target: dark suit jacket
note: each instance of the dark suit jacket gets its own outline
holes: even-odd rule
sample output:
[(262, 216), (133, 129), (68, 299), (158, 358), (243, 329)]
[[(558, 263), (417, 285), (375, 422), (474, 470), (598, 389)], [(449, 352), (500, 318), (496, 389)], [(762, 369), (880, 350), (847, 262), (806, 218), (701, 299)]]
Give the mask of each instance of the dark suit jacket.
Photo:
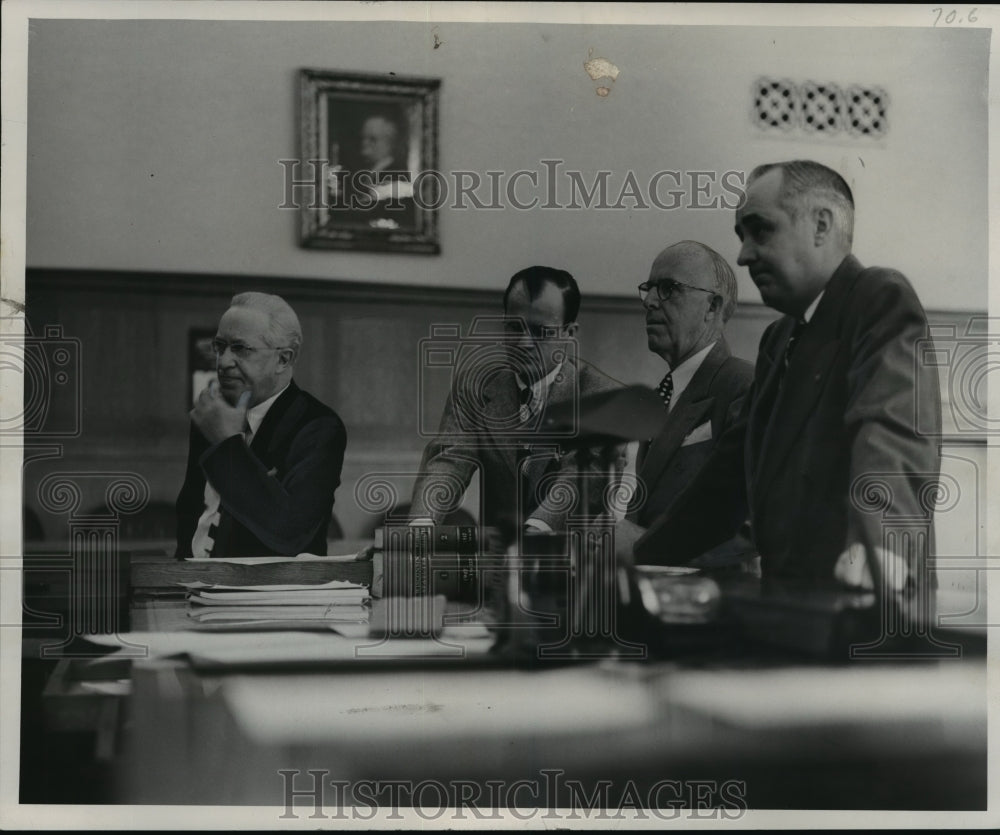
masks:
[[(644, 486), (645, 500), (634, 502), (629, 508), (628, 519), (646, 528), (677, 499), (681, 492), (691, 484), (708, 459), (718, 440), (739, 418), (739, 410), (752, 382), (753, 368), (750, 363), (732, 356), (724, 339), (720, 338), (705, 358), (669, 413), (665, 412), (662, 428), (650, 442), (640, 447), (636, 470), (639, 481)], [(747, 517), (747, 507), (742, 492), (734, 492), (731, 501), (722, 506), (700, 508), (689, 520), (690, 525), (723, 528), (733, 536)], [(696, 442), (684, 441), (696, 428), (700, 432), (706, 425), (711, 429), (704, 439)]]
[(221, 496), (220, 519), (214, 539), (213, 557), (294, 556), (303, 552), (325, 555), (327, 531), (339, 482), (346, 442), (346, 429), (336, 413), (291, 382), (269, 409), (249, 446), (237, 435), (213, 445), (192, 424), (186, 477), (176, 503), (178, 520), (176, 557), (180, 559), (191, 557), (191, 541), (204, 507), (204, 492), (206, 476)]
[[(765, 576), (831, 581), (836, 558), (850, 545), (881, 546), (891, 524), (909, 520), (929, 531), (931, 488), (939, 476), (940, 394), (937, 369), (921, 361), (920, 341), (929, 338), (925, 313), (908, 281), (898, 271), (864, 267), (851, 255), (835, 271), (811, 320), (802, 333), (782, 381), (781, 365), (795, 321), (787, 315), (769, 326), (762, 337), (751, 394), (745, 400), (740, 421), (723, 437), (696, 482), (636, 544), (636, 553), (669, 553), (686, 560), (718, 543), (713, 530), (694, 531), (683, 524), (685, 515), (701, 504), (730, 500), (731, 491), (747, 491), (753, 537)], [(923, 561), (932, 544), (929, 534), (905, 555), (916, 578), (926, 577)]]
[[(487, 377), (480, 390), (474, 388), (484, 379), (458, 380), (448, 398), (437, 437), (427, 445), (413, 493), (411, 516), (432, 518), (437, 524), (459, 505), (476, 469), (481, 471), (482, 524), (501, 528), (522, 523), (533, 516), (557, 531), (564, 527), (572, 502), (566, 501), (578, 491), (579, 454), (566, 449), (567, 438), (518, 428), (509, 420), (519, 412), (518, 387), (512, 370)], [(617, 387), (621, 385), (588, 365), (566, 359), (560, 381), (551, 384), (541, 418), (549, 407)], [(582, 468), (592, 514), (603, 510), (604, 492), (608, 484), (607, 466), (597, 457)], [(523, 509), (518, 506), (519, 491), (532, 497), (542, 492), (542, 501), (529, 500)], [(521, 450), (526, 443), (540, 448), (525, 459)]]

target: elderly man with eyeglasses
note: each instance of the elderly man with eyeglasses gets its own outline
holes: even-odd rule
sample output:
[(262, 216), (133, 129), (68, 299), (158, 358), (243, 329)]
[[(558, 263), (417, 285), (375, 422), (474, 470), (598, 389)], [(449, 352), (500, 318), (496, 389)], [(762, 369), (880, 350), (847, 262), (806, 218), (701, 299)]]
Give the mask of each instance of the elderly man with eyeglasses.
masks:
[(220, 321), (213, 348), (217, 358), (217, 378), (202, 392), (190, 414), (192, 424), (186, 477), (177, 501), (177, 558), (238, 557), (326, 553), (326, 538), (346, 445), (346, 431), (337, 413), (297, 386), (292, 377), (302, 340), (300, 323), (293, 309), (280, 296), (250, 292), (234, 296)]
[[(648, 280), (639, 285), (649, 350), (661, 356), (669, 368), (656, 389), (663, 402), (663, 421), (656, 435), (639, 446), (635, 472), (644, 489), (637, 490), (626, 516), (616, 527), (616, 549), (620, 561), (633, 562), (633, 545), (694, 479), (709, 457), (719, 436), (736, 420), (739, 405), (751, 386), (753, 372), (751, 364), (732, 356), (722, 333), (737, 304), (737, 284), (731, 267), (717, 252), (698, 242), (682, 241), (664, 249), (653, 262)], [(735, 534), (746, 517), (746, 506), (740, 495), (733, 492), (731, 501), (700, 507), (687, 514), (682, 523), (716, 533), (720, 542)], [(672, 555), (663, 552), (656, 561), (669, 563)]]

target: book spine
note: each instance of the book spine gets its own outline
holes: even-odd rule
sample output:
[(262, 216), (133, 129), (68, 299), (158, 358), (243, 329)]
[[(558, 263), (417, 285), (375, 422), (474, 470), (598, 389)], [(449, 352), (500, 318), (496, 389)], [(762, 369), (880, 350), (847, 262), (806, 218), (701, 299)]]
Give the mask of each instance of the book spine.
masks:
[(452, 600), (475, 600), (479, 598), (484, 560), (481, 554), (478, 528), (474, 526), (408, 526), (387, 525), (379, 538), (384, 545), (382, 552), (382, 564), (384, 568), (384, 596), (406, 596), (443, 595)]
[(413, 526), (411, 576), (410, 593), (416, 596), (422, 596), (430, 593), (432, 542), (434, 534), (434, 529), (424, 526)]

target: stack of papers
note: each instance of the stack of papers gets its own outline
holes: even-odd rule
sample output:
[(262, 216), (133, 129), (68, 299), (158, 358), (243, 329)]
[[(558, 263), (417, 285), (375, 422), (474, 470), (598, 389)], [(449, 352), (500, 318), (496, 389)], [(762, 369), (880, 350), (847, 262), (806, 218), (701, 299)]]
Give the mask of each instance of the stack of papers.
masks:
[(332, 604), (328, 606), (261, 606), (241, 607), (227, 606), (223, 608), (211, 607), (191, 610), (188, 616), (199, 623), (285, 622), (314, 621), (360, 623), (368, 621), (368, 609), (362, 605), (342, 605)]
[(370, 598), (368, 587), (348, 581), (335, 580), (324, 584), (235, 586), (197, 582), (182, 584), (188, 589), (189, 617), (197, 623), (235, 626), (244, 625), (251, 626), (288, 624), (300, 627), (311, 620), (323, 626), (335, 623), (368, 623), (370, 609), (365, 605)]

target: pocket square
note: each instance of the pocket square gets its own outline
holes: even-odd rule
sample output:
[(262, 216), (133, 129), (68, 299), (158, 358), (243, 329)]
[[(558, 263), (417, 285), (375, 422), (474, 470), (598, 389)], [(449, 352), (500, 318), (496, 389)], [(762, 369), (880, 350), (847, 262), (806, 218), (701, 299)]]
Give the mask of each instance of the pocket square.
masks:
[(711, 423), (708, 421), (697, 427), (684, 437), (681, 446), (686, 446), (711, 440), (712, 434)]

